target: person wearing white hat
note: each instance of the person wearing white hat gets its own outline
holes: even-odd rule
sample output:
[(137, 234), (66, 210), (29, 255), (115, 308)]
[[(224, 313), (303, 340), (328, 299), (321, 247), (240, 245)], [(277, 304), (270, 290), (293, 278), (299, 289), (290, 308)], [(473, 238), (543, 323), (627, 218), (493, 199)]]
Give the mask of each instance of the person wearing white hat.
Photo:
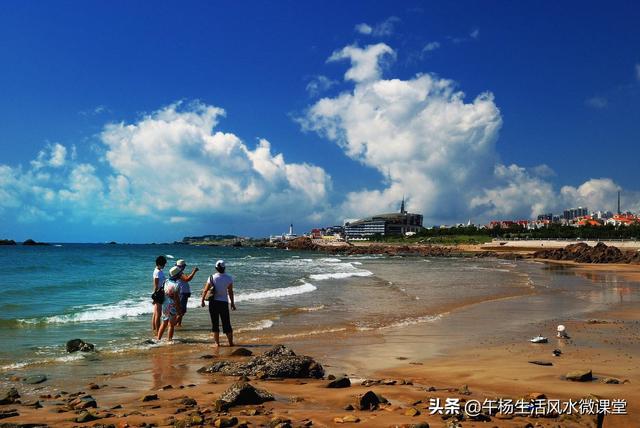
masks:
[(199, 271), (199, 267), (194, 267), (190, 275), (186, 275), (184, 272), (187, 266), (186, 261), (181, 259), (176, 262), (176, 266), (181, 268), (181, 273), (179, 279), (179, 294), (180, 302), (182, 310), (182, 314), (178, 316), (176, 324), (177, 327), (181, 327), (183, 318), (187, 311), (187, 306), (188, 300), (191, 295), (191, 291), (189, 283), (194, 277), (197, 272)]
[(233, 332), (230, 320), (229, 307), (235, 311), (236, 309), (233, 290), (233, 278), (229, 275), (225, 273), (226, 265), (224, 260), (218, 260), (215, 264), (216, 273), (210, 276), (205, 284), (202, 295), (201, 306), (205, 307), (205, 300), (209, 300), (209, 311), (211, 319), (215, 345), (220, 346), (219, 335), (219, 317), (222, 322), (223, 331), (228, 338), (229, 346), (234, 346), (233, 339)]
[(175, 266), (170, 269), (169, 273), (170, 277), (164, 282), (164, 291), (165, 297), (162, 306), (162, 322), (159, 328), (157, 338), (160, 341), (167, 326), (168, 326), (168, 339), (171, 340), (173, 339), (174, 328), (178, 317), (182, 314), (182, 310), (179, 298), (179, 279), (182, 274), (182, 270), (179, 266)]

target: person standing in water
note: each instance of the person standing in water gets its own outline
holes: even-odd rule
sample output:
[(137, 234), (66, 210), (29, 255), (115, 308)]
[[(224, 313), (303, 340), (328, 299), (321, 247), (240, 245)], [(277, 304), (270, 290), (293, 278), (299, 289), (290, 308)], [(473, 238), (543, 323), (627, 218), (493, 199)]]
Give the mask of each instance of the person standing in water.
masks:
[(186, 261), (181, 259), (176, 262), (176, 266), (181, 267), (181, 274), (179, 280), (179, 290), (180, 302), (182, 310), (182, 314), (177, 318), (176, 326), (181, 327), (182, 325), (182, 320), (184, 315), (187, 311), (187, 306), (188, 300), (191, 295), (191, 292), (189, 282), (194, 278), (195, 274), (200, 270), (197, 266), (192, 270), (191, 274), (187, 275), (184, 272), (187, 266)]
[(156, 259), (156, 267), (153, 273), (153, 285), (152, 302), (153, 306), (152, 325), (152, 331), (157, 332), (161, 322), (161, 312), (164, 294), (161, 289), (163, 287), (165, 280), (163, 269), (166, 266), (167, 260), (164, 256), (158, 256)]
[(177, 266), (173, 266), (169, 272), (170, 274), (170, 278), (164, 282), (164, 291), (165, 297), (162, 306), (162, 322), (159, 328), (157, 336), (157, 340), (161, 340), (164, 332), (168, 325), (168, 338), (171, 342), (173, 338), (174, 328), (178, 317), (181, 315), (182, 311), (179, 298), (179, 279), (183, 271)]
[(233, 339), (233, 331), (231, 326), (229, 308), (235, 311), (236, 309), (233, 290), (233, 278), (224, 272), (226, 267), (224, 260), (218, 260), (215, 264), (215, 268), (217, 272), (210, 276), (205, 284), (202, 295), (201, 306), (205, 307), (205, 300), (209, 300), (209, 311), (211, 319), (215, 345), (220, 347), (219, 318), (222, 322), (223, 333), (228, 337), (229, 346), (234, 346)]

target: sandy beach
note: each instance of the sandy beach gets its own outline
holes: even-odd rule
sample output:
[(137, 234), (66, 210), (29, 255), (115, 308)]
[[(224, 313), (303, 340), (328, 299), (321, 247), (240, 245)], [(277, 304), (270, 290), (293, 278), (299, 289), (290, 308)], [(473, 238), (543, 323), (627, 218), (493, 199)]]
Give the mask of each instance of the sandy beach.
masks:
[[(640, 381), (640, 324), (638, 320), (637, 283), (640, 279), (640, 267), (611, 265), (589, 266), (554, 262), (543, 265), (594, 283), (593, 295), (575, 303), (558, 293), (521, 289), (440, 309), (441, 316), (428, 323), (416, 322), (368, 330), (333, 329), (310, 335), (271, 336), (258, 341), (243, 342), (240, 334), (237, 343), (258, 356), (280, 342), (301, 355), (310, 355), (324, 367), (325, 379), (265, 379), (249, 375), (249, 384), (272, 393), (276, 400), (259, 405), (234, 406), (225, 411), (216, 411), (215, 402), (239, 377), (197, 373), (199, 369), (220, 361), (249, 361), (251, 357), (231, 357), (232, 347), (215, 348), (206, 341), (164, 346), (102, 361), (52, 365), (13, 374), (9, 381), (21, 395), (16, 402), (0, 406), (4, 423), (62, 426), (193, 426), (204, 425), (276, 426), (287, 421), (292, 426), (332, 426), (345, 423), (366, 426), (417, 426), (482, 426), (521, 427), (526, 426), (571, 427), (596, 426), (596, 415), (589, 415), (589, 409), (544, 418), (509, 414), (487, 414), (489, 423), (467, 417), (461, 420), (438, 411), (434, 403), (452, 400), (463, 408), (468, 401), (535, 399), (559, 400), (561, 404), (573, 400), (623, 400), (625, 415), (607, 414), (604, 427), (638, 426), (640, 392), (636, 386)], [(370, 390), (389, 401), (372, 410), (358, 410), (358, 399)], [(586, 382), (567, 381), (564, 375), (575, 370), (592, 370), (593, 380)], [(329, 375), (350, 377), (350, 388), (327, 388)], [(25, 376), (46, 372), (49, 380), (39, 385), (25, 385)], [(84, 410), (70, 403), (89, 394), (96, 404)], [(555, 339), (556, 325), (564, 323), (571, 339)], [(528, 339), (539, 334), (549, 337), (549, 344), (531, 344)], [(558, 303), (557, 317), (550, 317), (548, 307)], [(565, 308), (568, 314), (579, 309), (580, 316), (562, 316)], [(186, 323), (183, 335), (189, 334), (190, 326)], [(555, 348), (562, 352), (560, 356), (552, 356)], [(532, 360), (552, 365), (530, 364)], [(636, 288), (627, 290), (629, 284), (636, 284)], [(604, 283), (611, 290), (601, 290)]]

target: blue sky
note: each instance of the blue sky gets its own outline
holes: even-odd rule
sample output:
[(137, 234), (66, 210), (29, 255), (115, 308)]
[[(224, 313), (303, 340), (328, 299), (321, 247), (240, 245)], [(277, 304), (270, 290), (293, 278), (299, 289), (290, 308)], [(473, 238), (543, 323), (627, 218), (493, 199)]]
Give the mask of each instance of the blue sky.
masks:
[(623, 209), (640, 210), (637, 180), (640, 90), (640, 6), (635, 2), (429, 2), (207, 2), (155, 3), (153, 9), (143, 2), (15, 2), (3, 2), (0, 23), (0, 140), (4, 155), (0, 160), (0, 237), (57, 241), (165, 242), (200, 233), (230, 233), (257, 236), (283, 232), (291, 221), (299, 231), (396, 208), (404, 194), (410, 210), (424, 213), (426, 225), (506, 218), (529, 218), (538, 213), (580, 205), (613, 211), (616, 191), (623, 191)]

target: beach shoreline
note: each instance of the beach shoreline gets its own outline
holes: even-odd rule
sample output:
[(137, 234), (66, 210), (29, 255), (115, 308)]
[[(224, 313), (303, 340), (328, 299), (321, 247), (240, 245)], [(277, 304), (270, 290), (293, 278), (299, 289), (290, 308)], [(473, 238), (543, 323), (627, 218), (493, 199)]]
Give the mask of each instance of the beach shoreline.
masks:
[[(433, 323), (399, 326), (381, 331), (336, 331), (314, 336), (280, 340), (299, 354), (311, 355), (324, 365), (327, 374), (347, 374), (353, 381), (353, 387), (335, 390), (325, 388), (326, 380), (273, 380), (249, 379), (252, 385), (266, 389), (276, 395), (277, 401), (265, 404), (262, 414), (248, 416), (246, 405), (227, 412), (254, 425), (268, 422), (275, 416), (287, 417), (297, 427), (312, 419), (314, 426), (332, 426), (335, 418), (354, 413), (364, 426), (392, 426), (427, 421), (434, 426), (442, 423), (442, 415), (429, 415), (429, 398), (487, 399), (493, 397), (527, 397), (533, 393), (541, 393), (551, 399), (579, 399), (589, 392), (600, 397), (626, 399), (628, 416), (609, 415), (606, 426), (629, 426), (640, 410), (637, 406), (640, 401), (635, 387), (640, 381), (637, 355), (639, 331), (637, 304), (631, 303), (610, 304), (606, 310), (595, 310), (578, 319), (548, 319), (529, 325), (514, 325), (500, 336), (484, 330), (498, 328), (493, 316), (501, 306), (512, 309), (517, 304), (526, 306), (535, 294), (519, 293), (456, 308)], [(222, 416), (212, 409), (215, 398), (238, 379), (216, 375), (200, 375), (196, 370), (211, 363), (202, 355), (213, 355), (215, 360), (228, 358), (232, 348), (215, 349), (205, 342), (188, 345), (161, 346), (139, 354), (128, 361), (105, 364), (105, 373), (92, 376), (91, 360), (86, 362), (87, 377), (78, 374), (78, 367), (34, 368), (29, 372), (48, 371), (57, 374), (41, 388), (33, 387), (28, 391), (15, 374), (13, 384), (23, 395), (22, 404), (4, 405), (1, 410), (16, 410), (20, 415), (6, 418), (7, 423), (44, 423), (54, 426), (74, 426), (81, 411), (56, 412), (64, 407), (66, 395), (60, 391), (89, 393), (96, 399), (99, 408), (90, 412), (102, 418), (95, 423), (119, 425), (125, 421), (131, 426), (153, 423), (163, 426), (191, 418), (196, 409), (183, 409), (176, 397), (188, 396), (198, 401), (198, 415), (213, 420)], [(591, 273), (619, 275), (631, 281), (640, 280), (640, 268), (627, 265), (579, 265), (566, 263), (548, 263), (572, 270), (588, 279)], [(387, 397), (392, 403), (375, 412), (345, 411), (345, 406), (370, 389)], [(555, 325), (563, 321), (573, 338), (569, 341), (552, 341), (547, 345), (531, 345), (527, 339), (540, 329), (552, 337)], [(621, 384), (568, 382), (562, 378), (566, 372), (578, 368), (592, 369), (597, 379), (616, 378)], [(590, 416), (564, 416), (563, 426), (584, 426)], [(245, 343), (246, 348), (259, 355), (276, 342)], [(516, 417), (497, 421), (499, 426), (520, 426), (533, 418)], [(394, 380), (393, 385), (377, 384), (367, 387), (358, 384), (365, 379)], [(535, 359), (552, 361), (552, 367), (538, 366), (527, 362)], [(563, 349), (562, 357), (554, 358), (549, 352), (555, 347)], [(149, 403), (141, 401), (142, 396), (156, 394), (159, 398)], [(416, 408), (421, 416), (406, 416), (409, 408)], [(464, 421), (464, 426), (480, 426), (481, 422)], [(29, 407), (37, 400), (44, 408)], [(598, 323), (590, 324), (588, 317), (598, 318)], [(465, 384), (472, 395), (466, 395)]]

